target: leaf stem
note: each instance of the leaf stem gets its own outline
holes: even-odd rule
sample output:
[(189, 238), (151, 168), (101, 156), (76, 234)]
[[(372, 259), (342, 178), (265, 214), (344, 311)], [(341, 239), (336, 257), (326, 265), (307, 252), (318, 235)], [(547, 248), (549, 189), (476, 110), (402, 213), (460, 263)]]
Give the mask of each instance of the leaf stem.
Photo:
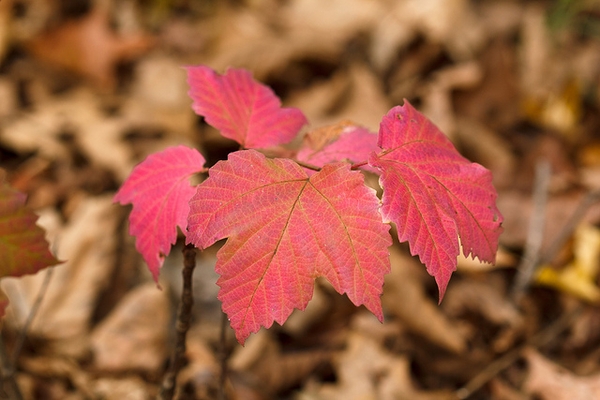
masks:
[(193, 272), (196, 265), (196, 248), (192, 245), (188, 244), (183, 248), (184, 264), (182, 273), (183, 277), (183, 287), (176, 325), (176, 343), (171, 358), (169, 368), (163, 379), (158, 399), (163, 400), (172, 400), (176, 389), (176, 380), (179, 372), (184, 363), (186, 347), (186, 336), (189, 329), (192, 315), (193, 300), (192, 281)]
[(355, 170), (363, 166), (368, 164), (367, 160), (362, 162), (354, 164), (351, 165), (351, 170)]
[(305, 168), (312, 170), (317, 171), (317, 172), (321, 170), (321, 167), (316, 166), (299, 160), (294, 160), (297, 164)]

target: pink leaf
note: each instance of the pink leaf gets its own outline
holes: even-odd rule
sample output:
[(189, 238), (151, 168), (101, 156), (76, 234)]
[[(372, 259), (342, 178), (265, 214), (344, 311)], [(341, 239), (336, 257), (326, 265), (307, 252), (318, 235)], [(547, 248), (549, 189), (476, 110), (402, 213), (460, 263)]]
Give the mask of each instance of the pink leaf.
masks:
[(405, 105), (392, 108), (381, 122), (378, 145), (384, 150), (371, 156), (369, 163), (381, 170), (380, 184), (384, 188), (381, 211), (384, 219), (396, 223), (399, 241), (408, 241), (413, 255), (417, 253), (430, 274), (435, 277), (439, 289), (441, 302), (451, 275), (456, 268), (459, 251), (459, 237), (465, 256), (471, 255), (487, 262), (494, 262), (501, 228), (502, 217), (495, 204), (497, 194), (493, 186), (491, 173), (480, 165), (472, 163), (460, 155), (449, 140), (441, 133), (437, 127), (405, 101)]
[(223, 136), (236, 141), (246, 148), (265, 148), (290, 142), (307, 122), (306, 118), (300, 110), (295, 108), (282, 108), (279, 100), (270, 88), (255, 81), (250, 72), (242, 69), (228, 69), (224, 75), (220, 75), (208, 67), (204, 66), (186, 67), (188, 74), (189, 94), (193, 101), (192, 107), (197, 114), (205, 117), (207, 123), (219, 130)]
[(175, 146), (149, 156), (135, 168), (114, 197), (114, 201), (122, 204), (133, 203), (133, 209), (129, 217), (130, 227), (130, 234), (136, 237), (136, 249), (141, 253), (156, 281), (165, 257), (169, 254), (172, 245), (177, 241), (177, 225), (185, 232), (189, 207), (189, 200), (195, 192), (195, 188), (190, 186), (189, 179), (193, 174), (204, 171), (205, 158), (196, 150), (182, 146)]
[(373, 190), (364, 185), (362, 173), (350, 170), (347, 163), (326, 164), (323, 169), (309, 178), (300, 166), (288, 159), (269, 159), (253, 150), (231, 153), (228, 160), (220, 162), (210, 169), (208, 179), (198, 186), (197, 192), (190, 201), (189, 240), (200, 248), (206, 248), (221, 238), (230, 237), (218, 254), (216, 270), (221, 276), (218, 282), (220, 289), (219, 297), (235, 331), (238, 342), (243, 343), (250, 333), (258, 331), (261, 326), (270, 327), (274, 321), (282, 325), (294, 308), (304, 309), (312, 296), (314, 279), (319, 276), (325, 276), (339, 293), (346, 293), (355, 305), (363, 304), (379, 318), (383, 318), (380, 299), (384, 274), (389, 271), (389, 259), (387, 247), (392, 244), (388, 225), (383, 223), (378, 212), (379, 202)]
[[(299, 160), (318, 167), (323, 167), (327, 163), (346, 160), (354, 164), (366, 161), (371, 153), (380, 149), (377, 145), (377, 135), (364, 128), (349, 122), (343, 122), (336, 125), (323, 128), (313, 131), (306, 135), (303, 146), (299, 151), (296, 157)], [(378, 170), (365, 165), (366, 169), (378, 174)]]

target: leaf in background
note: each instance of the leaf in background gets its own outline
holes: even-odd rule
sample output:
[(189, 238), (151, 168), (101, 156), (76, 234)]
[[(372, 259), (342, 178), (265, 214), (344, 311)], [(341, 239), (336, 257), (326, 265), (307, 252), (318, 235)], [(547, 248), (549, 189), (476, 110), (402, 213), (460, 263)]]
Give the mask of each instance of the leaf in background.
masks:
[[(10, 276), (16, 277), (26, 274), (33, 274), (46, 267), (54, 265), (60, 262), (49, 252), (49, 245), (45, 238), (45, 231), (36, 224), (38, 217), (32, 210), (25, 206), (26, 196), (8, 185), (0, 173), (0, 278)], [(0, 317), (4, 316), (4, 310), (8, 303), (7, 298), (0, 292)]]
[[(359, 126), (349, 121), (344, 121), (335, 125), (322, 128), (312, 131), (305, 136), (303, 146), (299, 151), (296, 157), (299, 160), (318, 167), (322, 167), (327, 163), (346, 160), (352, 163), (357, 163), (366, 161), (371, 153), (381, 151), (377, 144), (377, 135), (371, 132), (367, 129)], [(380, 173), (377, 169), (365, 165), (366, 169), (376, 173)], [(310, 174), (314, 171), (306, 170)]]
[(228, 69), (224, 75), (220, 75), (208, 67), (204, 66), (191, 66), (186, 68), (188, 73), (189, 94), (193, 101), (192, 107), (197, 114), (203, 116), (207, 123), (219, 130), (224, 137), (234, 140), (246, 148), (265, 148), (290, 142), (307, 122), (306, 118), (300, 110), (295, 108), (281, 108), (281, 104), (279, 99), (270, 88), (255, 81), (249, 71), (242, 69)]
[(274, 321), (283, 324), (294, 308), (304, 309), (312, 296), (314, 279), (319, 276), (327, 278), (339, 293), (346, 293), (355, 306), (363, 304), (381, 320), (383, 318), (380, 299), (384, 276), (389, 270), (388, 247), (392, 244), (388, 225), (383, 223), (378, 211), (379, 201), (373, 190), (365, 186), (361, 172), (351, 171), (346, 163), (329, 164), (309, 178), (304, 170), (290, 159), (268, 159), (253, 149), (230, 154), (228, 160), (217, 163), (209, 172), (209, 178), (199, 185), (196, 193), (190, 202), (189, 241), (204, 249), (223, 237), (229, 238), (218, 254), (216, 270), (221, 276), (217, 283), (220, 287), (219, 297), (235, 331), (238, 342), (243, 343), (250, 333), (257, 332), (260, 326), (270, 327)]
[(101, 7), (97, 7), (80, 19), (67, 21), (51, 31), (42, 33), (26, 43), (26, 47), (35, 57), (44, 62), (84, 76), (90, 79), (99, 87), (103, 89), (113, 89), (116, 85), (116, 67), (118, 63), (136, 58), (147, 51), (154, 44), (154, 39), (144, 34), (130, 33), (126, 35), (118, 35), (111, 28), (111, 23), (108, 12)]
[(574, 295), (588, 302), (598, 304), (600, 301), (600, 289), (597, 282), (600, 269), (600, 229), (590, 224), (581, 224), (574, 233), (573, 247), (574, 259), (566, 266), (563, 269), (559, 270), (550, 265), (544, 265), (540, 267), (536, 273), (536, 283), (552, 287)]
[(493, 186), (491, 172), (478, 164), (472, 163), (460, 155), (452, 144), (434, 124), (405, 101), (405, 105), (392, 108), (381, 122), (378, 145), (384, 150), (370, 157), (369, 164), (381, 170), (380, 183), (383, 189), (382, 206), (381, 210), (384, 220), (391, 221), (397, 225), (399, 241), (408, 241), (413, 255), (417, 254), (437, 283), (441, 301), (452, 273), (456, 268), (459, 252), (459, 236), (464, 256), (477, 256), (481, 261), (494, 262), (501, 228), (502, 217), (495, 203), (497, 194)]
[(149, 156), (135, 168), (114, 197), (114, 201), (122, 204), (133, 203), (133, 208), (129, 216), (130, 228), (130, 234), (136, 237), (136, 249), (141, 253), (156, 281), (165, 258), (169, 253), (172, 245), (177, 241), (177, 225), (186, 233), (187, 218), (189, 211), (189, 200), (195, 192), (195, 188), (190, 185), (189, 179), (193, 174), (204, 171), (205, 158), (196, 150), (183, 146), (175, 146)]

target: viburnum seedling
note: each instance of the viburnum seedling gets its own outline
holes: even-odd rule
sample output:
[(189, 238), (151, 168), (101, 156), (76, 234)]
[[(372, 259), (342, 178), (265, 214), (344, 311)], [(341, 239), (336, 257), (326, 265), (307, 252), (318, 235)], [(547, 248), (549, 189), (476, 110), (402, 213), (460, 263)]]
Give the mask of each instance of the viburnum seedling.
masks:
[[(187, 67), (193, 109), (224, 136), (239, 143), (243, 149), (232, 153), (209, 169), (204, 168), (205, 158), (196, 150), (179, 145), (152, 155), (136, 167), (115, 196), (115, 201), (133, 204), (130, 220), (130, 233), (136, 237), (136, 245), (156, 280), (165, 257), (176, 240), (178, 225), (185, 235), (187, 243), (203, 250), (221, 239), (229, 238), (217, 254), (218, 296), (240, 343), (263, 326), (268, 328), (275, 322), (283, 324), (295, 308), (304, 309), (312, 296), (315, 277), (324, 276), (340, 294), (346, 294), (355, 305), (364, 305), (382, 321), (381, 297), (385, 275), (390, 269), (388, 248), (392, 243), (390, 223), (395, 223), (400, 242), (408, 242), (412, 255), (417, 255), (437, 282), (441, 302), (460, 253), (494, 263), (503, 218), (495, 205), (496, 195), (490, 171), (464, 158), (437, 127), (408, 103), (393, 108), (383, 117), (378, 135), (349, 122), (307, 133), (301, 147), (290, 157), (290, 150), (278, 146), (291, 142), (307, 121), (300, 109), (282, 108), (279, 100), (269, 88), (253, 80), (250, 73), (242, 69), (230, 69), (222, 76), (205, 66)], [(365, 183), (362, 169), (378, 174), (383, 193), (381, 200)], [(200, 172), (208, 172), (208, 178), (194, 188), (188, 178)]]

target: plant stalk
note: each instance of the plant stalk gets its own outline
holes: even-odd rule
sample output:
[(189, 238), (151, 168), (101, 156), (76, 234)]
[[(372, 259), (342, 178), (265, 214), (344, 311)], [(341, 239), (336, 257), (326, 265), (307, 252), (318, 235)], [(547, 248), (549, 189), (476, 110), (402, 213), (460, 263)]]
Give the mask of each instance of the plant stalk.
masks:
[(169, 368), (164, 377), (158, 399), (163, 400), (171, 400), (175, 394), (177, 377), (179, 372), (183, 365), (185, 360), (186, 344), (186, 336), (189, 329), (192, 315), (193, 300), (192, 281), (193, 274), (196, 264), (196, 248), (192, 245), (188, 244), (183, 248), (184, 264), (182, 273), (183, 277), (183, 288), (178, 313), (176, 325), (176, 343), (170, 361)]

